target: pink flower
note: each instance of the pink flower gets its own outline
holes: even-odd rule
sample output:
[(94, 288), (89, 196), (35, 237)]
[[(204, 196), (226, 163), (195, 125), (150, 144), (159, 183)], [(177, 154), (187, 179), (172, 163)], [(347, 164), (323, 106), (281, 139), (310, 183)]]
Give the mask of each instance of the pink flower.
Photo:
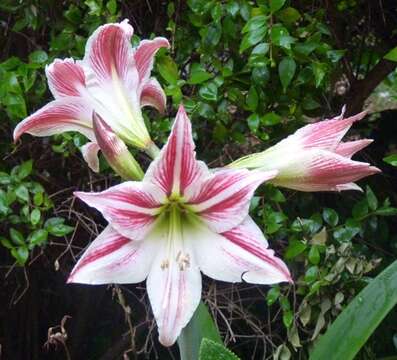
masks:
[(117, 283), (136, 283), (147, 279), (147, 291), (158, 326), (160, 342), (166, 346), (172, 345), (191, 318), (201, 298), (201, 271), (208, 276), (221, 281), (271, 284), (291, 280), (289, 271), (285, 264), (268, 248), (268, 244), (261, 231), (248, 214), (250, 200), (255, 190), (261, 183), (274, 177), (277, 171), (257, 171), (226, 169), (211, 173), (204, 163), (196, 160), (190, 122), (184, 110), (180, 106), (170, 137), (157, 158), (153, 161), (141, 182), (126, 182), (99, 193), (76, 192), (76, 196), (102, 213), (109, 225), (88, 248), (71, 273), (68, 282), (92, 284)]
[(68, 131), (77, 131), (86, 136), (91, 142), (82, 148), (83, 155), (93, 170), (98, 171), (97, 153), (99, 149), (93, 130), (92, 116), (95, 111), (123, 141), (141, 149), (148, 149), (152, 144), (150, 137), (145, 125), (141, 110), (142, 106), (153, 106), (161, 112), (165, 110), (166, 102), (165, 94), (156, 79), (150, 77), (154, 56), (159, 48), (169, 46), (168, 39), (158, 37), (152, 40), (144, 40), (140, 42), (139, 46), (133, 49), (130, 42), (134, 30), (128, 23), (128, 19), (120, 23), (108, 24), (99, 27), (89, 38), (86, 45), (84, 60), (63, 59), (57, 59), (45, 68), (49, 87), (55, 99), (18, 124), (14, 131), (14, 140), (18, 139), (22, 134), (26, 132), (36, 136), (47, 136)]
[(371, 164), (351, 160), (352, 155), (370, 144), (372, 140), (368, 139), (346, 142), (341, 141), (344, 136), (354, 122), (363, 118), (367, 114), (365, 112), (343, 119), (343, 113), (338, 117), (305, 126), (272, 147), (262, 152), (249, 155), (237, 160), (227, 167), (237, 169), (245, 168), (250, 169), (260, 169), (265, 171), (278, 170), (278, 174), (270, 181), (276, 185), (302, 191), (327, 191), (362, 190), (354, 182), (364, 177), (380, 172), (378, 168), (369, 165)]

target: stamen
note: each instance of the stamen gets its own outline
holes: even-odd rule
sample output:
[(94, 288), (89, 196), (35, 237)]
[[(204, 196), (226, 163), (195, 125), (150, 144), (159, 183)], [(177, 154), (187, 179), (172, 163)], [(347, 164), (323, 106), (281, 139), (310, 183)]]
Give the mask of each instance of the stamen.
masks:
[(164, 270), (168, 268), (169, 266), (169, 260), (167, 259), (165, 260), (163, 260), (161, 264), (161, 270)]

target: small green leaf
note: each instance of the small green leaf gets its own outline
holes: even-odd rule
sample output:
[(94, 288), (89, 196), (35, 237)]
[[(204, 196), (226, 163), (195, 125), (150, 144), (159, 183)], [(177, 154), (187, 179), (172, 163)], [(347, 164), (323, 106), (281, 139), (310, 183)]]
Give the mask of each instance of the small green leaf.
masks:
[(16, 170), (16, 175), (19, 180), (21, 180), (25, 178), (31, 174), (33, 165), (33, 161), (32, 160), (28, 160), (20, 165)]
[(14, 244), (19, 245), (25, 245), (25, 242), (24, 237), (21, 232), (13, 228), (10, 228), (9, 232), (11, 240), (12, 240)]
[(286, 310), (288, 311), (283, 312), (283, 320), (284, 326), (288, 329), (292, 325), (294, 317), (293, 314), (294, 313), (290, 310)]
[(23, 201), (26, 202), (30, 201), (29, 200), (29, 194), (28, 190), (25, 185), (21, 184), (15, 189), (15, 193), (17, 197), (18, 198)]
[(251, 86), (248, 92), (246, 100), (246, 103), (249, 110), (254, 112), (256, 109), (258, 105), (258, 95), (256, 90), (254, 86)]
[(397, 167), (397, 154), (392, 154), (394, 155), (390, 155), (384, 158), (383, 157), (383, 161), (395, 167)]
[(283, 88), (284, 92), (285, 92), (293, 78), (295, 74), (296, 68), (296, 64), (293, 58), (289, 57), (286, 57), (282, 59), (283, 60), (279, 63), (278, 70), (279, 75)]
[(394, 48), (387, 53), (384, 57), (384, 59), (392, 61), (397, 62), (397, 47)]
[(35, 225), (39, 223), (41, 217), (41, 213), (39, 209), (35, 208), (35, 210), (34, 208), (30, 214), (30, 221), (32, 225)]
[(48, 232), (46, 230), (42, 229), (37, 229), (39, 230), (36, 230), (30, 234), (29, 239), (30, 244), (35, 245), (40, 245), (44, 244), (47, 240), (48, 236)]
[(286, 250), (285, 257), (288, 260), (293, 258), (304, 252), (307, 246), (303, 242), (296, 240), (294, 240), (290, 242)]
[(339, 217), (336, 211), (332, 209), (328, 208), (325, 208), (323, 211), (322, 215), (325, 222), (334, 227), (335, 226), (337, 225), (339, 221)]
[(358, 202), (353, 206), (352, 213), (354, 219), (359, 220), (363, 218), (367, 215), (369, 210), (368, 207), (367, 201), (368, 200), (364, 199)]
[(270, 0), (270, 9), (273, 13), (277, 11), (283, 7), (286, 1), (287, 0)]
[(74, 227), (69, 226), (64, 224), (56, 224), (58, 225), (48, 226), (47, 225), (46, 230), (52, 235), (57, 237), (61, 237), (66, 235), (70, 233), (74, 230)]
[(301, 17), (301, 15), (298, 10), (292, 7), (288, 7), (282, 10), (277, 14), (277, 18), (287, 25), (291, 25), (297, 22)]
[(156, 62), (158, 70), (160, 74), (169, 84), (173, 85), (177, 85), (177, 82), (179, 78), (177, 65), (176, 64), (172, 59), (171, 57), (167, 56), (161, 56)]
[(259, 16), (252, 17), (245, 25), (242, 30), (243, 35), (244, 34), (248, 32), (252, 32), (258, 29), (263, 28), (267, 26), (267, 17), (263, 15), (259, 15)]
[(265, 126), (273, 126), (279, 124), (281, 120), (281, 117), (275, 113), (274, 112), (270, 112), (266, 114), (261, 118), (261, 124), (263, 124)]
[(33, 63), (41, 64), (45, 63), (48, 59), (48, 56), (46, 52), (41, 50), (39, 50), (32, 52), (29, 56), (29, 61)]
[(221, 344), (215, 342), (211, 340), (204, 338), (201, 343), (200, 348), (199, 356), (199, 360), (239, 360), (239, 358), (233, 353)]
[(254, 133), (257, 131), (260, 121), (260, 119), (259, 115), (255, 113), (250, 115), (247, 120), (248, 125), (251, 131)]
[(278, 286), (273, 286), (268, 292), (266, 298), (267, 305), (270, 306), (276, 302), (280, 295), (280, 290)]
[(189, 84), (199, 84), (204, 82), (213, 77), (213, 75), (207, 72), (201, 65), (202, 64), (195, 63), (191, 65), (190, 77), (188, 81)]
[(318, 267), (316, 266), (310, 266), (312, 267), (308, 268), (305, 274), (305, 276), (304, 278), (307, 283), (312, 283), (317, 279), (318, 273)]
[(312, 68), (315, 79), (315, 84), (316, 88), (320, 86), (323, 80), (327, 70), (327, 65), (323, 63), (315, 62), (312, 63)]
[(311, 264), (316, 265), (318, 265), (320, 261), (320, 254), (318, 248), (318, 246), (314, 245), (312, 245), (309, 251), (308, 258)]
[(3, 185), (7, 185), (11, 183), (11, 179), (10, 175), (4, 172), (0, 172), (0, 184)]
[(14, 245), (6, 238), (2, 236), (0, 238), (0, 243), (5, 247), (9, 249), (15, 248), (14, 247)]
[(200, 87), (199, 94), (204, 100), (211, 101), (216, 101), (217, 99), (218, 93), (218, 89), (217, 85), (213, 82), (208, 82), (210, 83), (205, 84)]
[(27, 247), (26, 246), (22, 246), (20, 247), (11, 249), (11, 253), (12, 255), (17, 261), (19, 265), (23, 266), (26, 262), (29, 256), (29, 252)]
[(242, 53), (249, 48), (257, 44), (263, 40), (266, 33), (266, 29), (264, 26), (253, 31), (246, 33), (243, 38), (241, 42), (239, 52)]
[(292, 37), (291, 37), (288, 31), (284, 26), (280, 25), (276, 25), (272, 27), (271, 32), (271, 39), (273, 44), (287, 49), (291, 49), (291, 43), (292, 45), (295, 41), (296, 40)]
[(378, 200), (376, 196), (372, 190), (368, 185), (366, 188), (366, 197), (369, 208), (373, 211), (377, 209), (378, 205)]

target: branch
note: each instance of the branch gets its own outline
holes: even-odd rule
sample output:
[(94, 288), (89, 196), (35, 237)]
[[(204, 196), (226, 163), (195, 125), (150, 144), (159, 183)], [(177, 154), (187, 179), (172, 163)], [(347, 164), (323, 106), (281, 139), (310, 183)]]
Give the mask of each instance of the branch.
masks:
[(381, 59), (372, 69), (364, 79), (360, 80), (354, 82), (353, 85), (347, 95), (347, 99), (346, 103), (347, 107), (347, 115), (351, 115), (360, 112), (362, 109), (365, 101), (371, 94), (375, 89), (390, 73), (394, 71), (397, 66), (397, 62), (393, 62), (385, 59)]

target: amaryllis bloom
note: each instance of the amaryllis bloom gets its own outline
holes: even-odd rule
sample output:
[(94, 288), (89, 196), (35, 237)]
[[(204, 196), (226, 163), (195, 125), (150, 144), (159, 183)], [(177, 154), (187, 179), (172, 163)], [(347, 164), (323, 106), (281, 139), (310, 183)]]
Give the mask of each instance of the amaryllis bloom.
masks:
[(327, 191), (362, 190), (354, 182), (364, 177), (380, 172), (378, 168), (371, 166), (367, 163), (350, 160), (352, 156), (357, 152), (370, 144), (373, 140), (363, 139), (355, 141), (341, 142), (343, 137), (355, 121), (362, 119), (367, 113), (363, 112), (348, 118), (343, 119), (344, 109), (341, 115), (332, 119), (304, 126), (293, 134), (265, 151), (246, 156), (230, 164), (227, 168), (242, 169), (260, 169), (265, 171), (278, 170), (278, 174), (270, 181), (276, 185), (302, 191)]
[(101, 116), (110, 128), (125, 142), (141, 149), (149, 151), (153, 144), (147, 131), (141, 111), (141, 107), (149, 105), (157, 109), (161, 112), (165, 110), (166, 100), (164, 92), (156, 79), (150, 77), (154, 56), (158, 49), (162, 47), (169, 47), (168, 39), (158, 37), (152, 40), (143, 40), (136, 48), (132, 48), (130, 40), (134, 29), (128, 24), (128, 19), (119, 23), (107, 24), (99, 27), (88, 39), (83, 60), (65, 59), (57, 59), (45, 68), (49, 87), (55, 99), (18, 124), (14, 131), (15, 141), (25, 132), (37, 136), (47, 136), (69, 131), (78, 131), (92, 141), (82, 148), (83, 155), (89, 164), (97, 170), (97, 153), (99, 149), (93, 130), (92, 116), (94, 111)]
[(288, 268), (269, 248), (264, 235), (248, 214), (250, 200), (256, 188), (263, 182), (275, 176), (275, 171), (269, 172), (227, 169), (211, 173), (203, 162), (196, 160), (190, 122), (182, 106), (178, 113), (169, 138), (159, 155), (151, 164), (141, 182), (126, 182), (99, 193), (78, 192), (74, 194), (91, 206), (102, 212), (109, 225), (88, 248), (76, 265), (67, 282), (93, 284), (116, 283), (137, 283), (146, 279), (148, 295), (159, 330), (159, 341), (166, 346), (172, 345), (193, 314), (201, 298), (201, 271), (208, 276), (221, 281), (271, 284), (291, 280)]

